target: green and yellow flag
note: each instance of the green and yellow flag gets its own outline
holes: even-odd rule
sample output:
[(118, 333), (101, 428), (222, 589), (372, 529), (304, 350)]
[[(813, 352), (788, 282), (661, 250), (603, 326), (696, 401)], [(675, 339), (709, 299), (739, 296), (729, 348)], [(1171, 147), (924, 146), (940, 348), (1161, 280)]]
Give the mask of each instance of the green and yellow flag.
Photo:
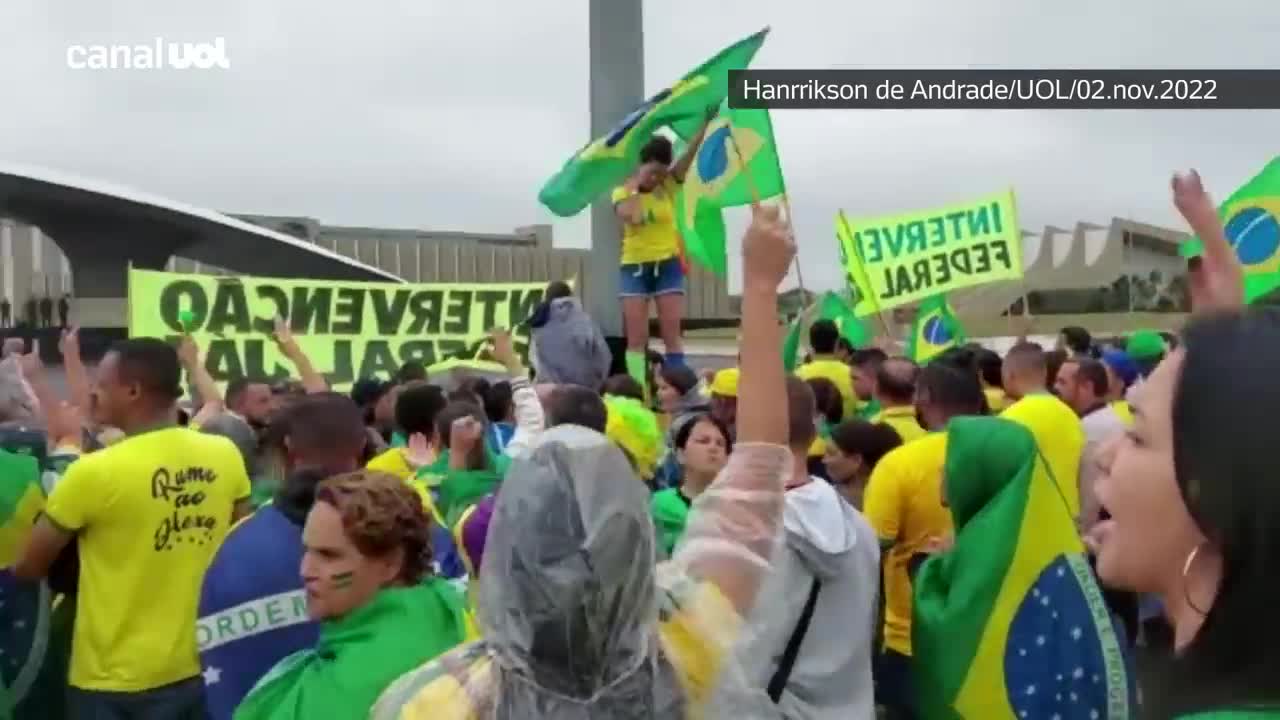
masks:
[(553, 213), (562, 217), (574, 216), (598, 197), (621, 183), (635, 168), (641, 148), (659, 128), (670, 127), (681, 137), (690, 137), (705, 120), (708, 109), (719, 106), (729, 94), (728, 70), (747, 68), (769, 31), (765, 28), (725, 49), (674, 84), (651, 97), (630, 113), (609, 133), (592, 141), (572, 156), (560, 170), (548, 180), (539, 193), (539, 201)]
[[(1280, 287), (1280, 156), (1265, 166), (1255, 177), (1232, 193), (1219, 208), (1219, 215), (1224, 225), (1226, 237), (1244, 269), (1245, 302), (1250, 303)], [(1182, 244), (1180, 254), (1186, 258), (1198, 257), (1203, 249), (1203, 242), (1194, 236)]]
[[(872, 334), (860, 318), (858, 318), (845, 300), (835, 292), (827, 291), (817, 302), (817, 310), (813, 320), (830, 320), (835, 323), (841, 334), (854, 348), (864, 348), (872, 342)], [(793, 372), (797, 366), (802, 342), (801, 333), (805, 317), (803, 313), (792, 322), (784, 339), (783, 350), (784, 365), (787, 372)]]
[(913, 583), (913, 678), (916, 685), (919, 716), (927, 720), (1018, 720), (1022, 718), (1098, 718), (1104, 720), (1128, 720), (1136, 715), (1136, 685), (1130, 656), (1093, 575), (1061, 486), (1053, 476), (1029, 430), (1012, 421), (995, 417), (959, 417), (946, 427), (945, 494), (955, 528), (954, 547), (925, 561)]
[(908, 342), (907, 356), (918, 364), (925, 364), (946, 350), (961, 345), (965, 340), (963, 329), (944, 295), (937, 295), (926, 299), (920, 303)]
[(751, 204), (755, 198), (765, 199), (786, 193), (771, 122), (767, 109), (730, 109), (726, 101), (721, 107), (719, 115), (709, 124), (706, 133), (681, 187), (676, 206), (677, 223), (689, 258), (721, 277), (727, 274), (726, 236), (722, 208)]

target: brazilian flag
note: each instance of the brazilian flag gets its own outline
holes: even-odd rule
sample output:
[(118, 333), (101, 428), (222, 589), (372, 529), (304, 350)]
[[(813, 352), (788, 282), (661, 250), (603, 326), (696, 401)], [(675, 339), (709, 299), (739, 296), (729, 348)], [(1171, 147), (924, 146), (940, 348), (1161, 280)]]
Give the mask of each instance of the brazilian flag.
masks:
[(725, 101), (717, 117), (708, 126), (702, 143), (677, 196), (676, 218), (689, 258), (723, 278), (727, 273), (726, 234), (722, 208), (751, 204), (757, 196), (763, 199), (786, 193), (769, 114), (766, 109), (731, 109)]
[[(1219, 215), (1224, 225), (1225, 234), (1243, 268), (1245, 289), (1245, 302), (1250, 303), (1280, 287), (1280, 157), (1276, 157), (1252, 179), (1229, 196), (1219, 209)], [(1198, 257), (1204, 248), (1200, 238), (1191, 238), (1180, 247), (1180, 254), (1186, 258)]]
[[(6, 702), (15, 720), (56, 720), (63, 716), (75, 600), (57, 603), (47, 583), (20, 582), (8, 569), (0, 569), (0, 688), (0, 719), (5, 717)], [(0, 450), (0, 568), (9, 568), (16, 562), (45, 503), (45, 494), (42, 484), (41, 450), (37, 453), (27, 454)]]
[(1136, 716), (1136, 690), (1132, 662), (1117, 622), (1109, 613), (1088, 562), (1061, 484), (1053, 475), (1030, 432), (1016, 422), (996, 417), (959, 417), (948, 423), (944, 471), (945, 493), (956, 533), (952, 548), (925, 561), (913, 583), (913, 667), (920, 717), (930, 720), (1017, 720), (1021, 718), (1126, 720)]
[[(835, 323), (841, 335), (855, 348), (863, 348), (871, 343), (872, 334), (863, 322), (857, 317), (844, 299), (834, 292), (828, 291), (818, 300), (815, 320), (830, 320)], [(783, 344), (783, 358), (786, 371), (791, 372), (795, 370), (802, 341), (801, 332), (804, 318), (803, 314), (791, 323)]]
[(965, 339), (963, 329), (946, 299), (945, 293), (921, 300), (908, 343), (907, 356), (920, 365), (926, 363), (945, 351), (963, 343)]
[(609, 133), (592, 141), (572, 156), (560, 170), (546, 182), (539, 194), (539, 201), (553, 213), (564, 218), (575, 215), (593, 202), (596, 198), (620, 184), (637, 166), (640, 149), (658, 128), (669, 127), (680, 137), (690, 137), (704, 123), (708, 109), (719, 106), (729, 94), (728, 70), (747, 68), (769, 31), (765, 28), (725, 49), (687, 74), (673, 85), (657, 93), (631, 112)]

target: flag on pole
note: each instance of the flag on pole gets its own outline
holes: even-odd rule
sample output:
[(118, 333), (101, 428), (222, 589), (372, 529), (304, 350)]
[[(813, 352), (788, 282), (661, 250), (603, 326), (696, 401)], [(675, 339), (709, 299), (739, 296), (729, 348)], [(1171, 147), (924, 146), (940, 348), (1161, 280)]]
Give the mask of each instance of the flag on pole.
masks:
[(672, 86), (657, 93), (630, 113), (609, 133), (592, 141), (572, 156), (560, 170), (548, 180), (539, 193), (539, 201), (553, 213), (562, 217), (574, 216), (601, 195), (621, 183), (636, 167), (640, 150), (658, 128), (670, 127), (681, 137), (690, 137), (705, 120), (708, 109), (721, 105), (729, 92), (728, 70), (747, 68), (769, 31), (765, 28), (725, 49), (687, 74)]
[(965, 340), (963, 329), (944, 295), (937, 295), (926, 299), (920, 303), (908, 343), (907, 354), (917, 364), (925, 364), (946, 350), (961, 345)]
[[(827, 291), (817, 302), (816, 314), (814, 320), (830, 320), (835, 323), (841, 335), (855, 348), (867, 347), (872, 339), (872, 333), (854, 313), (847, 303), (836, 292)], [(807, 313), (802, 313), (791, 323), (783, 345), (783, 356), (785, 369), (790, 373), (795, 370), (802, 341), (801, 331)]]
[(727, 274), (726, 236), (722, 208), (751, 204), (757, 196), (764, 199), (786, 193), (769, 112), (764, 109), (731, 109), (726, 101), (722, 104), (719, 114), (708, 126), (703, 140), (685, 178), (676, 200), (677, 223), (690, 259), (721, 277)]
[[(1224, 225), (1226, 238), (1235, 252), (1244, 272), (1245, 302), (1250, 303), (1280, 287), (1280, 156), (1265, 166), (1256, 176), (1232, 193), (1219, 208), (1219, 215)], [(1199, 257), (1203, 249), (1203, 242), (1194, 236), (1181, 245), (1180, 254), (1187, 258)]]
[(858, 317), (879, 314), (881, 310), (862, 262), (860, 252), (853, 238), (852, 230), (843, 211), (838, 211), (835, 224), (838, 250), (842, 266), (846, 272), (847, 287), (855, 296), (853, 310)]

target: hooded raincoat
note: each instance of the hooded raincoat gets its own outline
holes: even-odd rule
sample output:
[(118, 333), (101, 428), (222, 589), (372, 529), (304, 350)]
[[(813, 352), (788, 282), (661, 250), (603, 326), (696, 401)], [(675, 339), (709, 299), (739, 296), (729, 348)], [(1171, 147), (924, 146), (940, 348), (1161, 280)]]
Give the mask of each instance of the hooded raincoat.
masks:
[(654, 529), (648, 516), (647, 489), (635, 476), (622, 452), (601, 434), (578, 426), (561, 426), (545, 432), (531, 454), (517, 461), (496, 502), (479, 580), (479, 616), (484, 638), (406, 674), (385, 692), (370, 713), (375, 720), (488, 719), (618, 720), (701, 718), (713, 693), (745, 688), (741, 674), (728, 667), (732, 644), (769, 567), (768, 559), (779, 523), (783, 483), (790, 466), (790, 454), (781, 446), (748, 444), (735, 453), (719, 478), (697, 499), (696, 514), (672, 562), (655, 567)]

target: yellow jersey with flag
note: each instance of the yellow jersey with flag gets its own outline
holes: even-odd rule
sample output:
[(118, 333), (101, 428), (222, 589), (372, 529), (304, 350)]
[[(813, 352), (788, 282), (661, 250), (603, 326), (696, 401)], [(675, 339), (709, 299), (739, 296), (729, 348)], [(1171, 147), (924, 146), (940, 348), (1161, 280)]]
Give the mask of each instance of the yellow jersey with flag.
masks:
[(45, 511), (48, 518), (63, 531), (78, 533), (80, 572), (69, 682), (76, 688), (114, 692), (135, 692), (152, 689), (197, 676), (196, 617), (202, 578), (231, 523), (235, 502), (249, 499), (250, 486), (242, 456), (228, 439), (177, 427), (138, 434), (76, 460), (50, 494)]
[[(641, 203), (642, 219), (640, 224), (623, 223), (621, 262), (623, 265), (660, 262), (677, 256), (679, 252), (679, 237), (675, 214), (675, 198), (680, 186), (673, 177), (668, 176), (661, 185), (649, 192), (637, 193)], [(626, 187), (617, 187), (612, 194), (612, 202), (616, 205), (628, 199), (632, 193)]]
[(884, 545), (888, 546), (884, 563), (885, 603), (885, 647), (907, 656), (911, 656), (912, 586), (908, 566), (915, 555), (924, 551), (931, 541), (950, 534), (952, 526), (951, 515), (943, 504), (942, 479), (948, 438), (945, 433), (935, 432), (898, 447), (884, 456), (873, 470), (864, 493), (864, 515)]
[(914, 406), (898, 406), (885, 408), (873, 417), (870, 422), (887, 424), (895, 430), (901, 438), (904, 444), (925, 436), (928, 432), (919, 425)]

